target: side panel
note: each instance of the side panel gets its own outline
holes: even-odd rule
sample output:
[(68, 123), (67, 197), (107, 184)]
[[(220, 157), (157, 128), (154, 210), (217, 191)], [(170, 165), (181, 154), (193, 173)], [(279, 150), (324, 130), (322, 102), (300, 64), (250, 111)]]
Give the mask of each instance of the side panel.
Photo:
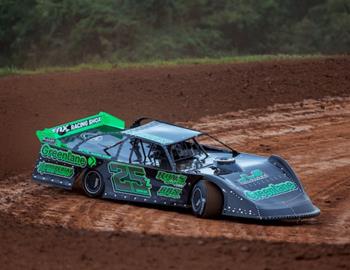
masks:
[(109, 162), (100, 167), (100, 173), (102, 174), (105, 181), (105, 191), (103, 195), (104, 198), (123, 200), (147, 203), (165, 205), (169, 205), (185, 207), (189, 207), (188, 202), (193, 183), (201, 176), (186, 174), (181, 174), (133, 164), (129, 164), (112, 161)]
[(148, 203), (160, 205), (169, 205), (183, 207), (190, 207), (189, 199), (193, 185), (202, 177), (199, 175), (177, 173), (149, 167), (132, 164), (122, 163), (110, 160), (102, 159), (96, 157), (74, 152), (48, 144), (43, 144), (40, 150), (40, 154), (35, 166), (32, 176), (33, 180), (42, 183), (67, 189), (72, 189), (75, 180), (81, 175), (90, 170), (97, 170), (102, 176), (105, 182), (105, 189), (102, 197), (109, 199)]
[(74, 180), (85, 170), (90, 167), (97, 166), (97, 162), (96, 158), (76, 153), (69, 150), (60, 148), (47, 144), (43, 144), (41, 147), (39, 157), (36, 163), (32, 176), (33, 180), (38, 182), (60, 187), (67, 189), (71, 189), (74, 183)]

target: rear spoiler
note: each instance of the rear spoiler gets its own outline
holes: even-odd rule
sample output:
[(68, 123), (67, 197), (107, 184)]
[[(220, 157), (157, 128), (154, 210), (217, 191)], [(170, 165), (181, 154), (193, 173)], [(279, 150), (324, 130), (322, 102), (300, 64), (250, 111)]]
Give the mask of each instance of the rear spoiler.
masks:
[(107, 126), (112, 127), (119, 129), (125, 129), (125, 123), (124, 121), (105, 112), (100, 112), (98, 114), (81, 119), (70, 122), (63, 124), (50, 128), (44, 128), (46, 129), (36, 131), (36, 134), (40, 142), (43, 143), (55, 144), (58, 146), (64, 146), (59, 140), (59, 139), (70, 136), (74, 134), (80, 133), (91, 129), (103, 126)]

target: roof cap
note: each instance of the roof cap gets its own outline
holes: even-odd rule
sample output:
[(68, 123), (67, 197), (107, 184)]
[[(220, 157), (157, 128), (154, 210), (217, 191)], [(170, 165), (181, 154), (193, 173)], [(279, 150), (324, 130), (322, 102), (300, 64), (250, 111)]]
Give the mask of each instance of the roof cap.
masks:
[(143, 139), (166, 145), (177, 143), (197, 136), (203, 134), (200, 132), (195, 130), (189, 129), (175, 125), (155, 120), (146, 124), (142, 125), (138, 127), (122, 131), (122, 133), (131, 135), (132, 136)]

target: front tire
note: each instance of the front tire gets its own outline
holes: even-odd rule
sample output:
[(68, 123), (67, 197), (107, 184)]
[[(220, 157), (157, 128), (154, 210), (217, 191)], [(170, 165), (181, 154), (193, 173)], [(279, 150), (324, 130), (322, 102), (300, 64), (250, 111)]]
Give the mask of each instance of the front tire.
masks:
[(103, 194), (105, 185), (101, 174), (98, 172), (94, 170), (89, 170), (84, 176), (82, 180), (82, 186), (84, 191), (87, 196), (92, 197), (99, 197)]
[(194, 214), (198, 217), (207, 218), (215, 218), (221, 215), (223, 203), (223, 198), (221, 193), (219, 189), (214, 184), (210, 182), (205, 180), (200, 180), (195, 186), (192, 191), (191, 196), (191, 200), (192, 210)]

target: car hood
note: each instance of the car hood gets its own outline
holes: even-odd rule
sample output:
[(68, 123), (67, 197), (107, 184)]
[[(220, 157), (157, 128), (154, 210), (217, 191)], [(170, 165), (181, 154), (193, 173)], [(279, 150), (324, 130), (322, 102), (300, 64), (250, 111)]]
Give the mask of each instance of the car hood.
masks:
[[(234, 158), (234, 162), (220, 166), (211, 166), (200, 169), (200, 172), (217, 183), (221, 188), (225, 194), (226, 205), (229, 205), (232, 200), (230, 196), (241, 199), (239, 204), (244, 205), (245, 203), (245, 208), (256, 209), (257, 213), (260, 217), (293, 217), (300, 216), (315, 215), (319, 213), (319, 209), (313, 205), (310, 199), (306, 193), (299, 179), (286, 161), (277, 156), (265, 157), (249, 154), (241, 153)], [(237, 202), (231, 202), (233, 204), (237, 204)]]

